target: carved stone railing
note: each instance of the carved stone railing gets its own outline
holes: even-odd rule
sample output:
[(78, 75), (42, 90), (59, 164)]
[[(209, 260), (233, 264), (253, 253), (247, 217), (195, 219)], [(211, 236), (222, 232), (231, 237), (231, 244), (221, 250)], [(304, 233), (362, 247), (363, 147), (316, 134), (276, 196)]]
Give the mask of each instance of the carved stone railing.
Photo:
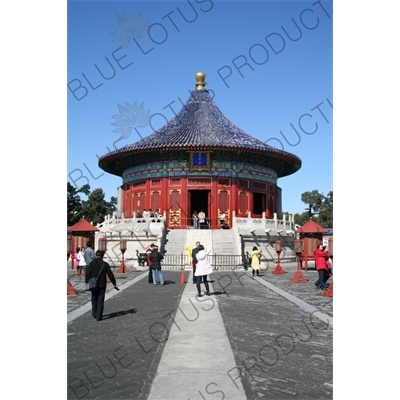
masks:
[(294, 233), (295, 229), (295, 225), (294, 220), (292, 215), (287, 216), (286, 213), (283, 217), (283, 219), (278, 219), (276, 212), (273, 219), (269, 219), (265, 218), (265, 213), (263, 213), (261, 218), (255, 218), (251, 217), (250, 211), (247, 218), (240, 217), (236, 217), (233, 211), (232, 222), (232, 227), (238, 231), (242, 231), (244, 230), (249, 232), (257, 230), (267, 232), (265, 231), (285, 232), (288, 234)]
[(149, 237), (156, 237), (162, 236), (166, 227), (166, 220), (165, 216), (153, 217), (145, 217), (147, 218), (140, 217), (126, 218), (123, 215), (121, 219), (114, 216), (107, 215), (103, 223), (96, 225), (99, 231), (96, 236), (113, 238), (120, 237), (136, 237), (140, 236)]

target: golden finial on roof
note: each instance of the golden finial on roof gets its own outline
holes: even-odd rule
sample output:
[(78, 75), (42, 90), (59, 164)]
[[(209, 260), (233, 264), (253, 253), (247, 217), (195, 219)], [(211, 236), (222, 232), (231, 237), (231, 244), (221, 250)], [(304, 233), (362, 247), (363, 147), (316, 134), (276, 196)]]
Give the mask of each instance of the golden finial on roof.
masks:
[(200, 91), (205, 89), (205, 79), (206, 75), (202, 72), (198, 72), (195, 77), (196, 77), (196, 90)]

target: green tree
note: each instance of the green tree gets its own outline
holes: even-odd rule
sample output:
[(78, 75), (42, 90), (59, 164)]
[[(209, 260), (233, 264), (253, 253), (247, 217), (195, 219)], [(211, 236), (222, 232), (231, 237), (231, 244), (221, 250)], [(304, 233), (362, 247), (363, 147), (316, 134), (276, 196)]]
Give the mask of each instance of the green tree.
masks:
[(309, 221), (309, 214), (308, 212), (304, 212), (300, 214), (298, 213), (294, 214), (294, 223), (299, 225), (301, 226), (305, 224), (305, 223)]
[(324, 200), (320, 208), (319, 214), (317, 219), (317, 223), (321, 225), (322, 227), (327, 228), (333, 228), (333, 191), (330, 191), (324, 199)]
[(320, 194), (317, 190), (313, 190), (310, 192), (304, 192), (301, 196), (301, 200), (309, 206), (305, 209), (307, 211), (308, 215), (308, 220), (315, 215), (319, 213), (322, 204), (325, 198), (324, 194)]
[(80, 193), (87, 195), (90, 193), (90, 187), (87, 183), (79, 189), (77, 189), (67, 181), (67, 226), (71, 226), (78, 222), (82, 217), (82, 203), (79, 194)]
[(82, 201), (82, 213), (87, 220), (95, 225), (100, 223), (104, 221), (104, 215), (111, 214), (115, 211), (116, 207), (117, 200), (115, 197), (111, 197), (110, 201), (108, 203), (105, 199), (105, 194), (101, 187), (92, 191), (88, 197), (86, 201)]

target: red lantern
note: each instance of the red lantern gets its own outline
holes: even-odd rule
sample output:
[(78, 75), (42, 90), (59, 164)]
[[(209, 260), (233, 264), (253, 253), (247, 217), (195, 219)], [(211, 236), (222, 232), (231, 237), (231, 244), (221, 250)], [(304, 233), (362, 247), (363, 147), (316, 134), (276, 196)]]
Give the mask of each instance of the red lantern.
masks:
[(98, 250), (105, 252), (107, 251), (107, 239), (105, 238), (99, 238), (98, 243)]
[(120, 241), (120, 248), (122, 255), (122, 262), (120, 266), (116, 272), (121, 273), (123, 273), (130, 272), (127, 267), (124, 261), (124, 254), (127, 249), (127, 247), (126, 240), (122, 239)]
[(296, 255), (297, 263), (297, 270), (294, 275), (294, 277), (289, 281), (292, 283), (306, 283), (308, 280), (303, 275), (301, 271), (301, 266), (300, 259), (301, 255), (303, 252), (303, 240), (301, 239), (295, 239), (294, 242), (294, 251)]
[(281, 240), (277, 240), (275, 243), (275, 250), (277, 254), (278, 258), (277, 264), (274, 270), (274, 271), (271, 272), (274, 274), (285, 274), (285, 272), (280, 265), (280, 254), (282, 250), (282, 242)]
[(303, 251), (303, 240), (301, 239), (295, 239), (294, 242), (294, 253), (297, 255), (301, 254)]

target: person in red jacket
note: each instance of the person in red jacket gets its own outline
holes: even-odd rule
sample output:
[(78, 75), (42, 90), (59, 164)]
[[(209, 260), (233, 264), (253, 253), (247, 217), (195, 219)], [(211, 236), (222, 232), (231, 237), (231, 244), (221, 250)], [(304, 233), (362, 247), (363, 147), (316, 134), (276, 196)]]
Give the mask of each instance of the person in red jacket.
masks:
[(314, 252), (315, 263), (315, 267), (318, 272), (318, 279), (315, 283), (315, 286), (324, 290), (328, 288), (328, 286), (326, 283), (327, 278), (328, 274), (326, 261), (329, 257), (328, 258), (328, 253), (323, 249), (323, 245), (321, 243), (316, 250)]
[(151, 254), (153, 249), (155, 246), (156, 245), (152, 243), (146, 250), (147, 258), (147, 264), (149, 267), (148, 283), (151, 284), (153, 283), (153, 278), (151, 264), (152, 266), (152, 262), (150, 258), (150, 254)]

